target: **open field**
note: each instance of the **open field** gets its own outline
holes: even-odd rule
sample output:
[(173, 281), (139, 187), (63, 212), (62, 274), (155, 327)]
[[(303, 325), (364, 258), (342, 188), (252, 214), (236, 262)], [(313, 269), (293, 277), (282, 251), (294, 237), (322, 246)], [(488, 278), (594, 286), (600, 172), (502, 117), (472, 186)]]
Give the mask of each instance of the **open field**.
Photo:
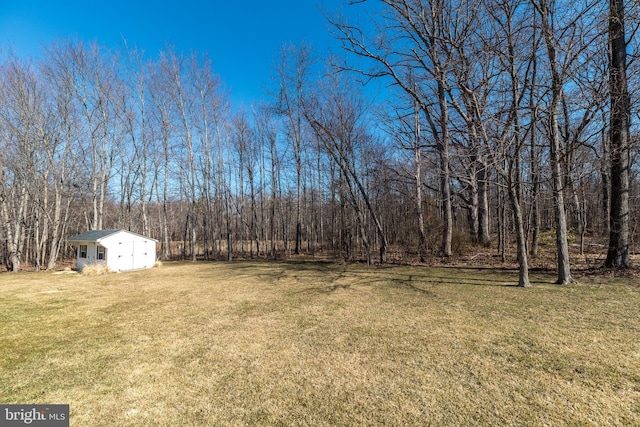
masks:
[(595, 425), (640, 425), (640, 282), (636, 279), (583, 278), (580, 285), (552, 286), (553, 276), (532, 274), (533, 288), (516, 288), (516, 271), (412, 267), (372, 267), (315, 263), (240, 262), (230, 263), (167, 263), (161, 268), (130, 273), (93, 276), (41, 273), (0, 274), (0, 403), (69, 403), (72, 426), (327, 425)]

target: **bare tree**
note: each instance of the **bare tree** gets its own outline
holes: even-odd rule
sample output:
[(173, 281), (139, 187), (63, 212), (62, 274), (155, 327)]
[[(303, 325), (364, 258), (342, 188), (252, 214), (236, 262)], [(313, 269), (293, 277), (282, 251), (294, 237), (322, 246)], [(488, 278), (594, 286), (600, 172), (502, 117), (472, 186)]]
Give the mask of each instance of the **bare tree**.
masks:
[[(171, 245), (183, 240), (183, 256), (194, 260), (202, 254), (263, 256), (332, 250), (349, 260), (362, 255), (371, 263), (378, 248), (383, 263), (390, 247), (427, 261), (427, 248), (446, 256), (461, 252), (469, 239), (459, 231), (466, 228), (473, 244), (491, 245), (491, 228), (498, 226), (499, 246), (505, 262), (515, 239), (522, 286), (529, 286), (527, 257), (536, 253), (538, 238), (555, 229), (559, 284), (571, 282), (568, 241), (572, 227), (584, 240), (607, 229), (610, 242), (606, 267), (623, 268), (630, 266), (634, 192), (631, 101), (637, 81), (626, 49), (635, 48), (636, 29), (625, 32), (633, 3), (611, 0), (608, 6), (599, 1), (504, 0), (352, 0), (352, 7), (371, 5), (376, 14), (366, 25), (334, 19), (332, 28), (346, 50), (346, 60), (320, 78), (309, 46), (284, 47), (275, 70), (270, 105), (231, 116), (222, 84), (205, 55), (184, 55), (169, 49), (148, 62), (137, 49), (109, 50), (99, 44), (65, 39), (49, 46), (36, 64), (7, 55), (0, 65), (0, 262), (13, 271), (27, 266), (52, 268), (65, 245), (64, 235), (85, 228), (125, 227), (161, 238), (163, 259), (172, 256)], [(370, 120), (373, 110), (354, 79), (380, 83), (384, 114)]]
[(118, 102), (123, 95), (121, 83), (118, 79), (118, 59), (95, 42), (86, 46), (81, 42), (68, 41), (66, 48), (67, 59), (60, 62), (67, 66), (74, 83), (74, 95), (82, 111), (84, 121), (83, 125), (86, 139), (87, 169), (90, 180), (88, 188), (92, 203), (92, 214), (87, 218), (88, 228), (98, 230), (103, 228), (104, 210), (109, 182), (113, 175), (115, 162), (122, 137), (116, 111)]
[(621, 0), (610, 0), (609, 7), (609, 66), (610, 114), (610, 145), (611, 201), (609, 246), (605, 266), (611, 268), (627, 268), (631, 266), (629, 244), (630, 240), (629, 231), (629, 179), (631, 160), (630, 115), (631, 111), (626, 69), (627, 65), (627, 44), (625, 28), (625, 2)]
[[(519, 286), (526, 287), (530, 286), (528, 271), (525, 218), (521, 193), (522, 179), (521, 158), (525, 142), (523, 128), (521, 124), (521, 104), (526, 87), (520, 84), (524, 79), (516, 58), (528, 57), (531, 61), (532, 56), (519, 50), (526, 47), (517, 43), (526, 27), (523, 22), (522, 15), (518, 13), (522, 3), (498, 2), (489, 1), (481, 11), (487, 25), (480, 37), (481, 54), (480, 58), (471, 57), (466, 62), (482, 64), (471, 74), (465, 71), (473, 68), (464, 67), (462, 77), (457, 79), (463, 95), (464, 105), (456, 108), (471, 128), (471, 136), (481, 142), (492, 166), (501, 178), (513, 212), (519, 269)], [(506, 243), (505, 229), (501, 229), (500, 248), (504, 259)], [(500, 206), (502, 222), (506, 221), (504, 206)], [(462, 58), (469, 52), (458, 50)]]
[[(268, 235), (270, 256), (275, 259), (277, 255), (277, 221), (276, 216), (279, 211), (280, 181), (280, 176), (281, 166), (277, 142), (278, 128), (273, 108), (266, 106), (261, 106), (255, 113), (257, 134), (270, 157), (269, 180), (270, 196), (269, 202)], [(266, 191), (266, 186), (264, 186), (262, 191)], [(261, 161), (265, 160), (263, 155)], [(263, 165), (262, 169), (267, 169)]]
[[(398, 107), (400, 103), (390, 103), (392, 111), (384, 113), (381, 120), (385, 125), (386, 132), (399, 149), (407, 152), (407, 168), (399, 168), (394, 164), (386, 165), (390, 172), (401, 176), (395, 179), (412, 183), (413, 209), (417, 226), (415, 230), (418, 236), (418, 245), (417, 249), (420, 262), (426, 262), (427, 238), (425, 230), (424, 207), (424, 170), (425, 166), (424, 153), (428, 146), (423, 133), (420, 107), (415, 100), (411, 99), (406, 102), (407, 108)], [(410, 104), (414, 108), (409, 108)]]
[(61, 44), (53, 44), (45, 52), (45, 56), (40, 66), (50, 98), (46, 121), (42, 130), (44, 146), (47, 151), (47, 157), (52, 173), (51, 183), (53, 190), (53, 212), (44, 212), (50, 218), (51, 226), (49, 252), (46, 268), (50, 269), (54, 268), (60, 253), (69, 224), (71, 213), (71, 205), (76, 196), (78, 177), (74, 175), (77, 168), (75, 163), (79, 155), (79, 148), (77, 143), (78, 135), (79, 119), (74, 101), (73, 83), (72, 78), (67, 67), (58, 61), (65, 61), (65, 55), (59, 51), (65, 47)]
[(40, 185), (35, 176), (39, 170), (38, 158), (37, 123), (40, 119), (38, 115), (38, 86), (31, 65), (24, 63), (13, 55), (0, 67), (0, 131), (2, 135), (0, 140), (4, 146), (0, 146), (0, 183), (0, 210), (7, 249), (7, 265), (10, 271), (16, 272), (20, 270), (26, 238), (27, 217), (35, 186)]
[(279, 112), (285, 119), (285, 129), (287, 140), (292, 148), (296, 171), (296, 191), (295, 254), (300, 254), (302, 243), (302, 211), (301, 204), (303, 196), (302, 180), (303, 176), (303, 152), (305, 144), (304, 125), (302, 109), (303, 92), (308, 85), (309, 69), (313, 64), (312, 50), (309, 45), (301, 45), (297, 47), (288, 47), (283, 49), (281, 62), (277, 70), (277, 76), (279, 88), (277, 106)]
[(196, 142), (193, 135), (193, 110), (195, 102), (191, 86), (186, 74), (186, 67), (192, 64), (185, 64), (185, 59), (171, 50), (162, 60), (161, 65), (170, 82), (169, 87), (173, 106), (175, 110), (179, 125), (179, 132), (182, 142), (181, 146), (186, 150), (186, 159), (182, 163), (183, 188), (188, 201), (189, 207), (185, 223), (183, 257), (186, 257), (186, 241), (189, 240), (189, 254), (193, 262), (197, 260), (197, 221), (198, 187), (196, 165)]
[(150, 235), (150, 231), (148, 205), (153, 196), (154, 185), (149, 180), (151, 161), (154, 149), (151, 136), (148, 101), (149, 95), (149, 67), (144, 58), (143, 52), (135, 48), (127, 49), (127, 59), (124, 65), (124, 79), (127, 86), (129, 97), (123, 99), (122, 118), (124, 125), (125, 131), (129, 138), (131, 150), (133, 157), (128, 165), (135, 178), (131, 184), (130, 197), (134, 197), (140, 208), (141, 224), (140, 232), (145, 235)]
[(388, 26), (385, 22), (378, 36), (367, 38), (360, 28), (343, 22), (332, 21), (333, 26), (336, 30), (345, 50), (372, 62), (372, 68), (367, 70), (347, 66), (343, 68), (357, 71), (362, 74), (374, 78), (390, 78), (394, 85), (405, 92), (417, 102), (427, 123), (438, 154), (440, 174), (440, 193), (443, 221), (441, 254), (448, 257), (452, 255), (451, 243), (453, 232), (453, 218), (449, 145), (450, 141), (449, 104), (447, 98), (448, 83), (447, 74), (450, 64), (451, 39), (448, 32), (452, 23), (454, 13), (444, 2), (438, 1), (396, 0), (382, 0), (385, 19), (393, 24)]
[(379, 217), (363, 181), (363, 177), (357, 171), (361, 168), (355, 163), (357, 146), (364, 144), (369, 137), (363, 125), (365, 110), (363, 100), (359, 97), (356, 89), (345, 80), (340, 80), (338, 74), (334, 74), (329, 77), (328, 82), (317, 91), (317, 95), (304, 101), (304, 116), (316, 134), (323, 147), (338, 166), (345, 183), (345, 188), (352, 206), (356, 213), (361, 238), (367, 252), (367, 260), (371, 263), (370, 241), (364, 227), (365, 222), (364, 213), (359, 204), (358, 196), (362, 198), (374, 224), (380, 243), (379, 253), (381, 264), (387, 261), (387, 239)]
[(554, 206), (556, 221), (557, 273), (557, 284), (565, 284), (573, 282), (570, 271), (570, 263), (567, 236), (567, 225), (564, 198), (564, 187), (560, 132), (558, 117), (563, 91), (564, 80), (558, 62), (557, 51), (558, 47), (553, 24), (551, 20), (551, 12), (549, 4), (546, 0), (540, 0), (534, 5), (541, 17), (541, 27), (547, 50), (547, 57), (551, 73), (551, 88), (552, 98), (548, 113), (550, 122), (549, 131), (552, 180), (554, 199)]
[[(249, 236), (249, 250), (250, 258), (254, 259), (254, 242), (256, 247), (256, 254), (259, 253), (260, 247), (258, 232), (256, 201), (255, 174), (255, 165), (256, 161), (254, 145), (255, 145), (255, 132), (249, 122), (246, 111), (242, 110), (235, 114), (232, 123), (232, 143), (237, 153), (238, 159), (237, 177), (239, 194), (238, 195), (238, 213), (242, 228), (240, 232), (241, 245), (243, 245), (244, 228), (247, 229)], [(245, 198), (247, 197), (245, 194), (245, 172), (249, 182), (249, 213), (247, 218)], [(241, 251), (244, 251), (243, 246)]]
[(160, 217), (161, 241), (161, 257), (166, 260), (171, 257), (169, 222), (169, 192), (171, 179), (172, 153), (171, 142), (175, 133), (174, 116), (171, 100), (171, 77), (168, 72), (169, 68), (165, 63), (166, 57), (153, 65), (150, 78), (149, 91), (151, 101), (150, 112), (150, 128), (153, 135), (161, 146), (156, 154), (155, 165), (156, 185), (162, 184), (162, 189), (155, 192), (161, 207)]

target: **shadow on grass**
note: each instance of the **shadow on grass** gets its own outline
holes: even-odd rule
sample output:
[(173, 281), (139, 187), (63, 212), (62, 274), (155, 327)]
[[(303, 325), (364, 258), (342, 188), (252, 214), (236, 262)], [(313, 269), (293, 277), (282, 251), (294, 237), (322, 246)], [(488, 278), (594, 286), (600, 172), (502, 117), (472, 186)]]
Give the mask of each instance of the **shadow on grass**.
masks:
[(336, 284), (338, 285), (324, 286), (310, 288), (296, 292), (301, 294), (308, 293), (315, 293), (328, 294), (333, 293), (339, 290), (349, 290), (352, 286), (349, 284)]
[[(303, 282), (309, 279), (309, 274), (317, 281), (325, 282), (327, 286), (315, 286), (299, 292), (312, 292), (329, 293), (357, 286), (368, 286), (389, 284), (407, 287), (418, 292), (429, 293), (423, 286), (450, 285), (463, 285), (518, 288), (518, 270), (514, 268), (431, 266), (416, 266), (384, 265), (368, 266), (361, 264), (344, 264), (327, 261), (290, 260), (278, 261), (247, 261), (233, 267), (245, 273), (266, 277), (273, 283), (290, 278)], [(541, 270), (530, 270), (530, 281), (533, 286), (553, 284), (555, 278), (552, 272)]]
[[(464, 285), (498, 287), (511, 287), (518, 288), (518, 274), (517, 270), (506, 270), (479, 268), (431, 267), (411, 267), (412, 271), (401, 271), (406, 269), (402, 267), (396, 271), (382, 270), (370, 274), (375, 277), (374, 281), (379, 281), (383, 280), (405, 284), (414, 287), (418, 287), (422, 284), (427, 285)], [(530, 276), (531, 285), (541, 285), (553, 283), (553, 276), (537, 274)], [(381, 271), (385, 272), (380, 275)]]

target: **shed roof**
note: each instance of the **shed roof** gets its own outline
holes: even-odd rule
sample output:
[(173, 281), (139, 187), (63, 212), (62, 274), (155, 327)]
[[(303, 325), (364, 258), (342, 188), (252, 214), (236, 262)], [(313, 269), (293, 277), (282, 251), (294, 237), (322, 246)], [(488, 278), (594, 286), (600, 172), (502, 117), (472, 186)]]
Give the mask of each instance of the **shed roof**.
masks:
[(112, 229), (110, 230), (91, 230), (69, 238), (67, 240), (71, 242), (76, 241), (82, 242), (87, 241), (96, 241), (103, 238), (122, 230)]
[(81, 234), (68, 238), (68, 242), (93, 242), (98, 241), (102, 239), (117, 233), (122, 232), (138, 236), (143, 237), (150, 240), (157, 241), (156, 239), (151, 238), (140, 235), (126, 230), (120, 229), (110, 229), (108, 230), (91, 230)]

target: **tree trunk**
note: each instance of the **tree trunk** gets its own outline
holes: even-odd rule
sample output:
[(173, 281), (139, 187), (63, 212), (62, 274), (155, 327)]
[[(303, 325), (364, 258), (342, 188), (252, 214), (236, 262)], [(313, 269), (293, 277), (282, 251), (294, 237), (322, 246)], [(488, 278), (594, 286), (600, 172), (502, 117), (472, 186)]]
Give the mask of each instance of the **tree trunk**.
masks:
[(440, 163), (440, 185), (442, 201), (443, 219), (443, 224), (441, 250), (441, 255), (449, 258), (452, 254), (453, 218), (453, 214), (451, 196), (449, 154), (448, 150), (449, 138), (449, 121), (448, 108), (443, 81), (438, 81), (438, 97), (441, 115), (441, 134), (438, 143), (438, 148)]
[(419, 116), (419, 108), (418, 103), (414, 100), (414, 149), (415, 175), (415, 190), (416, 198), (415, 205), (418, 224), (418, 238), (419, 236), (418, 253), (420, 262), (426, 262), (426, 257), (425, 257), (427, 248), (424, 224), (422, 185), (422, 170), (421, 147), (421, 132)]
[(488, 168), (486, 162), (482, 162), (477, 172), (478, 194), (479, 205), (478, 208), (478, 240), (481, 245), (485, 247), (491, 246), (490, 227), (490, 223), (489, 218), (490, 214), (489, 203), (489, 199)]
[(5, 229), (7, 250), (8, 254), (8, 269), (12, 272), (19, 272), (21, 264), (21, 255), (22, 241), (24, 238), (23, 224), (27, 205), (28, 197), (26, 186), (22, 184), (20, 194), (14, 202), (18, 204), (18, 208), (14, 212), (15, 216), (11, 217), (9, 213), (9, 208), (4, 198), (0, 198), (0, 206), (2, 213)]
[(508, 193), (514, 212), (514, 217), (516, 229), (517, 249), (517, 255), (519, 267), (519, 279), (518, 286), (523, 287), (529, 287), (530, 285), (528, 270), (528, 262), (526, 244), (526, 236), (525, 232), (524, 219), (518, 195), (518, 186), (513, 182), (508, 182)]
[[(561, 162), (560, 157), (560, 144), (557, 113), (556, 115), (552, 109), (551, 114), (551, 145), (550, 149), (552, 173), (552, 179), (554, 198), (554, 204), (556, 228), (557, 270), (557, 284), (566, 284), (575, 282), (570, 273), (570, 262), (567, 238), (567, 224), (564, 197)], [(557, 107), (556, 101), (551, 103)], [(555, 100), (556, 96), (555, 93), (553, 96)]]
[(611, 101), (610, 124), (611, 199), (609, 247), (605, 264), (606, 268), (627, 268), (631, 266), (629, 243), (629, 179), (630, 157), (630, 102), (627, 84), (626, 67), (626, 46), (624, 22), (624, 0), (610, 0), (609, 27), (610, 61), (609, 80)]
[(552, 103), (549, 109), (550, 121), (550, 154), (556, 228), (557, 270), (557, 284), (565, 284), (574, 282), (570, 272), (570, 262), (567, 238), (567, 227), (562, 174), (561, 145), (558, 118), (560, 104), (562, 97), (562, 78), (559, 71), (556, 56), (556, 43), (550, 21), (550, 13), (549, 6), (545, 0), (540, 2), (539, 9), (542, 20), (541, 24), (547, 50), (551, 76)]
[[(538, 84), (537, 77), (537, 48), (537, 32), (535, 32), (532, 41), (532, 82), (530, 85), (529, 107), (531, 116), (530, 137), (530, 157), (532, 188), (532, 229), (530, 248), (530, 254), (534, 259), (538, 254), (541, 218), (539, 197), (540, 193), (540, 173), (539, 158), (537, 144), (537, 138), (536, 125), (538, 118), (536, 101), (536, 89)], [(534, 13), (533, 20), (534, 29), (537, 27), (537, 14)]]

